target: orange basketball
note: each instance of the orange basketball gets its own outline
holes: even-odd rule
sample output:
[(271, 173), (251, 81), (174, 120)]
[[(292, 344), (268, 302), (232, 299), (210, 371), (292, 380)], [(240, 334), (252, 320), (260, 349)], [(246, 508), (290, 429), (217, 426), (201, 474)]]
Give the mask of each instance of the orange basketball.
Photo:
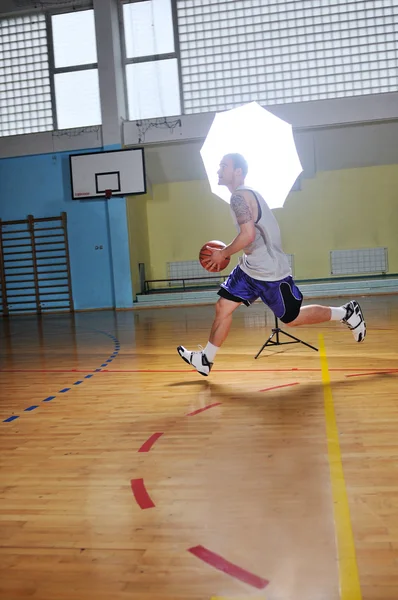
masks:
[(219, 272), (225, 269), (228, 265), (230, 261), (230, 257), (226, 258), (220, 266), (217, 271), (210, 271), (207, 265), (203, 261), (208, 259), (211, 255), (211, 251), (205, 246), (209, 246), (212, 248), (219, 249), (223, 249), (227, 245), (220, 241), (216, 240), (212, 240), (203, 245), (199, 253), (199, 260), (203, 268), (211, 272)]

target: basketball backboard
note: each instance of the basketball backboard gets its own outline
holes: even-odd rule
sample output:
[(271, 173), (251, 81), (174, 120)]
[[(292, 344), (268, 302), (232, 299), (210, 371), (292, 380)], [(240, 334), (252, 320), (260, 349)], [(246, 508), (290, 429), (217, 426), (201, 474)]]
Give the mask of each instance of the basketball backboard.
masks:
[(77, 154), (70, 155), (70, 169), (72, 189), (72, 198), (76, 200), (102, 198), (108, 198), (110, 190), (112, 196), (122, 196), (146, 193), (146, 180), (145, 173), (144, 152), (142, 148), (127, 149)]

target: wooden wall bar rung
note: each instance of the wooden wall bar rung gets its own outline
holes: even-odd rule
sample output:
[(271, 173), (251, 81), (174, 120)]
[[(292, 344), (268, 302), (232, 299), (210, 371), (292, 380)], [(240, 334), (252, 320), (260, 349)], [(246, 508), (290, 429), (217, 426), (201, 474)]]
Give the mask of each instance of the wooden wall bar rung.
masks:
[[(4, 267), (7, 271), (10, 269), (16, 269), (31, 268), (31, 265), (27, 264), (23, 265), (6, 266)], [(30, 259), (19, 259), (18, 263), (19, 262), (25, 262), (28, 260), (32, 260)], [(8, 261), (3, 261), (4, 263)], [(7, 273), (6, 274), (7, 276)]]
[[(60, 259), (60, 258), (64, 259), (67, 257), (64, 255), (58, 255), (54, 256), (48, 256), (38, 257), (38, 260), (55, 259)], [(48, 252), (48, 250), (42, 250), (44, 251), (39, 251), (42, 252)], [(67, 263), (63, 263), (61, 264), (66, 264)], [(56, 264), (58, 264), (57, 262)], [(60, 264), (62, 263), (58, 263)]]
[(61, 221), (62, 223), (62, 216), (56, 217), (49, 217), (37, 218), (33, 218), (33, 222), (35, 223), (44, 222), (57, 221)]
[[(8, 245), (4, 245), (4, 250), (8, 250), (10, 248), (16, 248), (27, 247), (31, 247), (31, 244), (6, 244)], [(28, 238), (24, 238), (24, 240), (26, 239)], [(10, 240), (5, 240), (8, 241)]]
[(10, 302), (12, 305), (18, 305), (22, 304), (26, 305), (31, 304), (36, 305), (36, 299), (31, 300), (27, 299), (25, 299), (21, 301), (12, 301), (12, 303)]
[[(43, 279), (40, 281), (47, 283), (51, 281), (66, 281), (66, 278), (64, 277), (51, 277), (49, 278)], [(38, 274), (41, 275), (45, 273), (41, 272)], [(58, 288), (60, 284), (57, 284), (57, 286)], [(65, 285), (68, 285), (68, 283), (65, 283)]]
[[(55, 287), (60, 288), (64, 287), (68, 287), (68, 283), (61, 284), (60, 282), (60, 284), (52, 285), (42, 285), (40, 286), (40, 290), (47, 289), (45, 288), (52, 289)], [(65, 292), (61, 292), (59, 293), (63, 293)]]
[[(17, 258), (15, 259), (7, 258), (3, 261), (6, 262), (12, 262), (28, 260), (30, 259), (22, 258)], [(26, 251), (16, 252), (8, 254), (3, 255), (6, 256), (13, 255), (11, 256), (17, 255), (24, 254), (22, 255), (29, 254), (29, 252), (27, 249)]]
[[(36, 246), (51, 245), (62, 244), (63, 242), (63, 240), (58, 240), (60, 241), (41, 242), (36, 242)], [(53, 237), (51, 236), (42, 236), (45, 237)], [(37, 240), (37, 237), (36, 238)]]
[(58, 231), (63, 228), (59, 226), (57, 227), (51, 227), (35, 228), (35, 233), (45, 231)]
[(35, 313), (39, 314), (45, 312), (47, 308), (53, 312), (58, 309), (74, 311), (73, 302), (67, 229), (67, 214), (62, 212), (60, 216), (37, 218), (30, 214), (25, 220), (0, 221), (0, 314), (7, 317), (15, 312)]
[[(19, 233), (23, 233), (28, 234), (29, 232), (25, 229), (19, 229), (15, 230), (11, 230), (7, 231), (8, 230), (3, 231), (3, 236), (11, 234)], [(4, 222), (3, 220), (3, 225), (5, 223), (9, 224), (10, 222)], [(7, 239), (6, 237), (4, 241), (8, 240)], [(29, 237), (25, 238), (26, 239), (30, 238)], [(10, 239), (9, 237), (8, 239)], [(17, 239), (19, 239), (18, 237)], [(26, 224), (26, 221), (25, 222)]]
[[(32, 293), (16, 294), (10, 292), (8, 293), (8, 297), (9, 299), (16, 298), (24, 297), (25, 298), (36, 295), (34, 291), (30, 292)], [(13, 303), (12, 300), (11, 303)]]

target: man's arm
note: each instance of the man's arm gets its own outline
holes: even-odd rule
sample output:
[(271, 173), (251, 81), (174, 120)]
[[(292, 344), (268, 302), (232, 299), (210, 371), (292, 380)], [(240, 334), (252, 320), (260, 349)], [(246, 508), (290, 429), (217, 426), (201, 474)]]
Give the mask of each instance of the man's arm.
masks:
[(223, 256), (228, 257), (238, 252), (246, 247), (254, 241), (256, 234), (254, 221), (251, 208), (248, 202), (242, 194), (234, 193), (231, 199), (231, 208), (235, 214), (240, 231), (236, 238), (227, 246), (222, 250)]
[(206, 262), (210, 270), (217, 271), (219, 266), (225, 258), (229, 257), (243, 249), (253, 242), (256, 234), (255, 230), (255, 226), (251, 209), (249, 204), (243, 195), (236, 193), (231, 197), (231, 207), (235, 214), (240, 231), (233, 241), (222, 250), (208, 248), (212, 250), (212, 254)]

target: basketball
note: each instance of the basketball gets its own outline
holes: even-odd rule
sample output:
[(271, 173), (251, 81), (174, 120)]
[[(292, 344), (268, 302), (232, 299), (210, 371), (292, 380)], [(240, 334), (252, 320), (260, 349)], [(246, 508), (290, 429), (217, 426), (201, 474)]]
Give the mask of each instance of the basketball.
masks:
[(225, 269), (228, 265), (230, 261), (230, 257), (226, 258), (223, 262), (219, 267), (218, 271), (210, 270), (204, 262), (206, 260), (211, 256), (211, 250), (206, 247), (209, 246), (216, 249), (223, 249), (227, 245), (220, 241), (216, 240), (212, 240), (203, 245), (199, 253), (199, 259), (201, 266), (205, 269), (210, 272), (219, 272)]

